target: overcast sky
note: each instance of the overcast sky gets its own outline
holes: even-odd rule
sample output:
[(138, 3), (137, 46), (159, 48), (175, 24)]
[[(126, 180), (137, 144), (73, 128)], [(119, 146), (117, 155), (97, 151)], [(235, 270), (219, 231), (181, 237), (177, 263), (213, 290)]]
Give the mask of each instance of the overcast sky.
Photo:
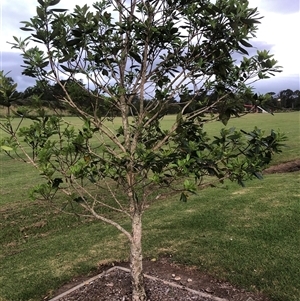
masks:
[[(263, 93), (273, 91), (277, 93), (282, 90), (287, 89), (295, 90), (300, 89), (299, 75), (300, 71), (300, 45), (299, 40), (300, 18), (299, 4), (300, 0), (250, 0), (250, 7), (258, 7), (260, 14), (265, 17), (261, 21), (256, 39), (251, 41), (254, 46), (261, 50), (264, 49), (268, 50), (275, 55), (275, 58), (283, 68), (283, 72), (270, 79), (263, 80), (255, 84), (256, 92)], [(22, 59), (19, 53), (13, 51), (7, 41), (13, 42), (12, 36), (24, 36), (24, 33), (18, 28), (21, 26), (20, 21), (25, 21), (34, 16), (37, 2), (36, 0), (0, 0), (0, 70), (7, 72), (11, 71), (10, 75), (18, 84), (18, 90), (23, 90), (28, 86), (32, 86), (35, 82), (32, 78), (23, 76), (21, 74)], [(59, 6), (62, 8), (71, 8), (76, 4), (82, 5), (86, 3), (89, 5), (96, 1), (90, 0), (81, 1), (79, 0), (61, 0)]]

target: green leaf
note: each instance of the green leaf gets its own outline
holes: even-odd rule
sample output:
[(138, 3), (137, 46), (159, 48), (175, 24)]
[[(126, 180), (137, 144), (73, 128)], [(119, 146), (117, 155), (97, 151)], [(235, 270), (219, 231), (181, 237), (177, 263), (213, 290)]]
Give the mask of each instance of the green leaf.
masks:
[(260, 180), (264, 179), (263, 178), (262, 174), (258, 172), (254, 172), (254, 174), (253, 172), (254, 176)]
[(33, 29), (26, 27), (20, 27), (21, 30), (26, 31), (35, 31)]
[(182, 192), (180, 197), (180, 201), (183, 202), (187, 202), (187, 195), (183, 192)]
[(61, 0), (53, 0), (51, 1), (50, 1), (48, 5), (51, 6), (57, 5), (60, 1)]
[(219, 114), (219, 118), (222, 123), (226, 126), (230, 118), (230, 114), (231, 115), (229, 110), (226, 110), (226, 111)]
[(246, 41), (245, 40), (241, 40), (240, 42), (243, 46), (248, 47), (252, 47), (252, 45)]
[(260, 71), (259, 70), (258, 75), (259, 79), (263, 79), (264, 78), (264, 74)]
[(237, 48), (239, 52), (240, 52), (246, 55), (249, 55), (249, 53), (243, 48), (239, 46)]
[(174, 34), (178, 32), (178, 28), (174, 27), (170, 30), (171, 35), (172, 34)]
[(72, 46), (76, 45), (80, 43), (80, 39), (76, 38), (75, 39), (67, 41), (66, 44), (68, 46)]
[[(39, 31), (36, 32), (36, 34), (32, 34), (32, 36), (39, 40), (41, 40), (43, 42), (47, 41), (46, 40), (46, 35), (44, 31), (39, 30)], [(41, 41), (37, 41), (39, 42)]]
[(14, 149), (8, 146), (2, 145), (1, 148), (2, 149), (5, 151), (11, 151)]
[(44, 67), (48, 66), (49, 62), (47, 61), (42, 63), (38, 66), (41, 68), (46, 68)]
[(79, 38), (82, 37), (83, 33), (82, 30), (81, 30), (77, 28), (76, 29), (72, 29), (72, 33), (75, 37)]
[(60, 66), (63, 70), (67, 72), (72, 72), (70, 73), (75, 72), (75, 70), (67, 67), (63, 65), (60, 65)]
[(134, 58), (137, 62), (141, 64), (142, 62), (140, 56), (136, 53), (132, 51), (130, 51), (129, 54), (132, 58)]
[(68, 11), (68, 9), (53, 9), (49, 10), (52, 12), (56, 12), (59, 13)]
[(38, 17), (42, 20), (46, 19), (45, 18), (45, 14), (43, 10), (44, 9), (42, 9), (39, 7), (36, 8), (36, 9)]

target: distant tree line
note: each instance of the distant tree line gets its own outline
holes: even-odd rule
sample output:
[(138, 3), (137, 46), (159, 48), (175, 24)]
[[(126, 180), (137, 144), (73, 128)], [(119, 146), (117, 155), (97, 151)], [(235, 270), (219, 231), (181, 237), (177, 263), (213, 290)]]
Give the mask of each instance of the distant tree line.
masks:
[[(226, 115), (235, 115), (243, 112), (250, 107), (260, 107), (270, 112), (289, 110), (300, 110), (300, 90), (284, 89), (277, 94), (274, 92), (270, 92), (263, 96), (256, 95), (254, 102), (252, 97), (248, 97), (247, 94), (241, 95), (230, 94), (226, 102), (222, 102), (222, 108), (213, 106), (211, 108), (212, 113), (214, 110), (223, 111), (226, 119)], [(76, 114), (70, 105), (61, 101), (65, 96), (62, 87), (56, 83), (52, 84), (48, 82), (37, 81), (35, 85), (27, 88), (22, 92), (14, 91), (9, 95), (0, 94), (0, 105), (7, 108), (9, 115), (11, 106), (22, 108), (24, 106), (31, 105), (37, 99), (42, 102), (42, 105), (51, 109), (66, 111), (70, 114)], [(118, 112), (112, 105), (108, 98), (94, 90), (87, 88), (81, 80), (69, 79), (62, 82), (68, 92), (76, 105), (84, 110), (92, 112), (96, 111), (99, 116), (117, 116)], [(166, 114), (177, 114), (187, 104), (188, 100), (186, 95), (181, 95), (179, 99), (172, 99), (168, 102), (168, 106), (164, 101), (164, 108), (158, 107), (158, 99), (163, 97), (163, 95), (154, 95), (152, 99), (144, 99), (144, 106), (152, 109), (153, 114), (157, 111), (163, 110)], [(188, 114), (192, 114), (193, 111), (212, 105), (218, 97), (217, 92), (212, 91), (210, 93), (206, 91), (194, 98), (193, 102), (189, 104), (185, 111)], [(139, 110), (140, 101), (137, 94), (131, 101), (131, 115), (136, 115)], [(0, 83), (0, 85), (13, 84), (14, 80), (10, 77), (7, 77), (8, 83)], [(188, 97), (192, 95), (187, 93)]]

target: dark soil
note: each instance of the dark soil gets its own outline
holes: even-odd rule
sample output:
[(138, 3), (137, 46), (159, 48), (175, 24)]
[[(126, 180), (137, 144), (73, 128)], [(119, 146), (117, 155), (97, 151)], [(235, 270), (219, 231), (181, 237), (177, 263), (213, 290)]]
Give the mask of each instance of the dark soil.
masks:
[(300, 159), (296, 159), (296, 160), (291, 161), (272, 166), (264, 170), (264, 174), (283, 173), (293, 172), (300, 171)]
[[(148, 260), (144, 261), (145, 283), (147, 295), (149, 301), (229, 301), (271, 301), (266, 297), (257, 293), (246, 292), (245, 290), (236, 288), (226, 282), (218, 281), (204, 273), (199, 272), (196, 268), (183, 266), (171, 263), (168, 259), (163, 258), (157, 261)], [(57, 296), (66, 292), (80, 283), (85, 284), (70, 293), (59, 298), (50, 299), (53, 301), (131, 301), (131, 293), (130, 274), (126, 271), (122, 270), (122, 266), (128, 268), (128, 264), (121, 263), (111, 271), (107, 265), (105, 268), (109, 273), (104, 273), (99, 277), (74, 279), (74, 281), (62, 287), (56, 294)]]
[[(168, 259), (161, 259), (157, 261), (144, 260), (145, 283), (148, 301), (228, 301), (271, 301), (267, 297), (257, 293), (250, 292), (234, 287), (226, 282), (219, 281), (205, 274), (200, 272), (195, 268), (183, 266), (171, 263)], [(131, 293), (130, 274), (121, 268), (123, 267), (128, 268), (128, 264), (117, 263), (120, 268), (109, 269), (113, 266), (101, 266), (95, 274), (101, 274), (101, 277), (95, 277), (91, 278), (93, 275), (75, 278), (72, 282), (65, 285), (56, 292), (56, 297), (52, 301), (131, 301)], [(295, 160), (274, 166), (272, 166), (264, 170), (263, 174), (282, 173), (300, 171), (300, 160)], [(78, 284), (83, 284), (80, 288), (74, 289)], [(73, 287), (73, 291), (67, 294), (66, 293)], [(62, 298), (61, 294), (66, 294)], [(49, 300), (47, 297), (43, 300)]]

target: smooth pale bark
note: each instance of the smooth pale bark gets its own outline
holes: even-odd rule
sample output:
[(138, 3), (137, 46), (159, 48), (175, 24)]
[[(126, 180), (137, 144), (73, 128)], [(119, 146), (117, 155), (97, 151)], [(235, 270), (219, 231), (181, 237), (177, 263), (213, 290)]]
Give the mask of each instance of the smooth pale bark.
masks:
[(131, 258), (130, 263), (131, 267), (132, 287), (132, 301), (146, 301), (146, 295), (144, 285), (143, 267), (142, 260), (142, 248), (141, 244), (142, 232), (142, 223), (141, 218), (142, 214), (138, 212), (135, 212), (132, 219), (132, 230), (131, 253)]

